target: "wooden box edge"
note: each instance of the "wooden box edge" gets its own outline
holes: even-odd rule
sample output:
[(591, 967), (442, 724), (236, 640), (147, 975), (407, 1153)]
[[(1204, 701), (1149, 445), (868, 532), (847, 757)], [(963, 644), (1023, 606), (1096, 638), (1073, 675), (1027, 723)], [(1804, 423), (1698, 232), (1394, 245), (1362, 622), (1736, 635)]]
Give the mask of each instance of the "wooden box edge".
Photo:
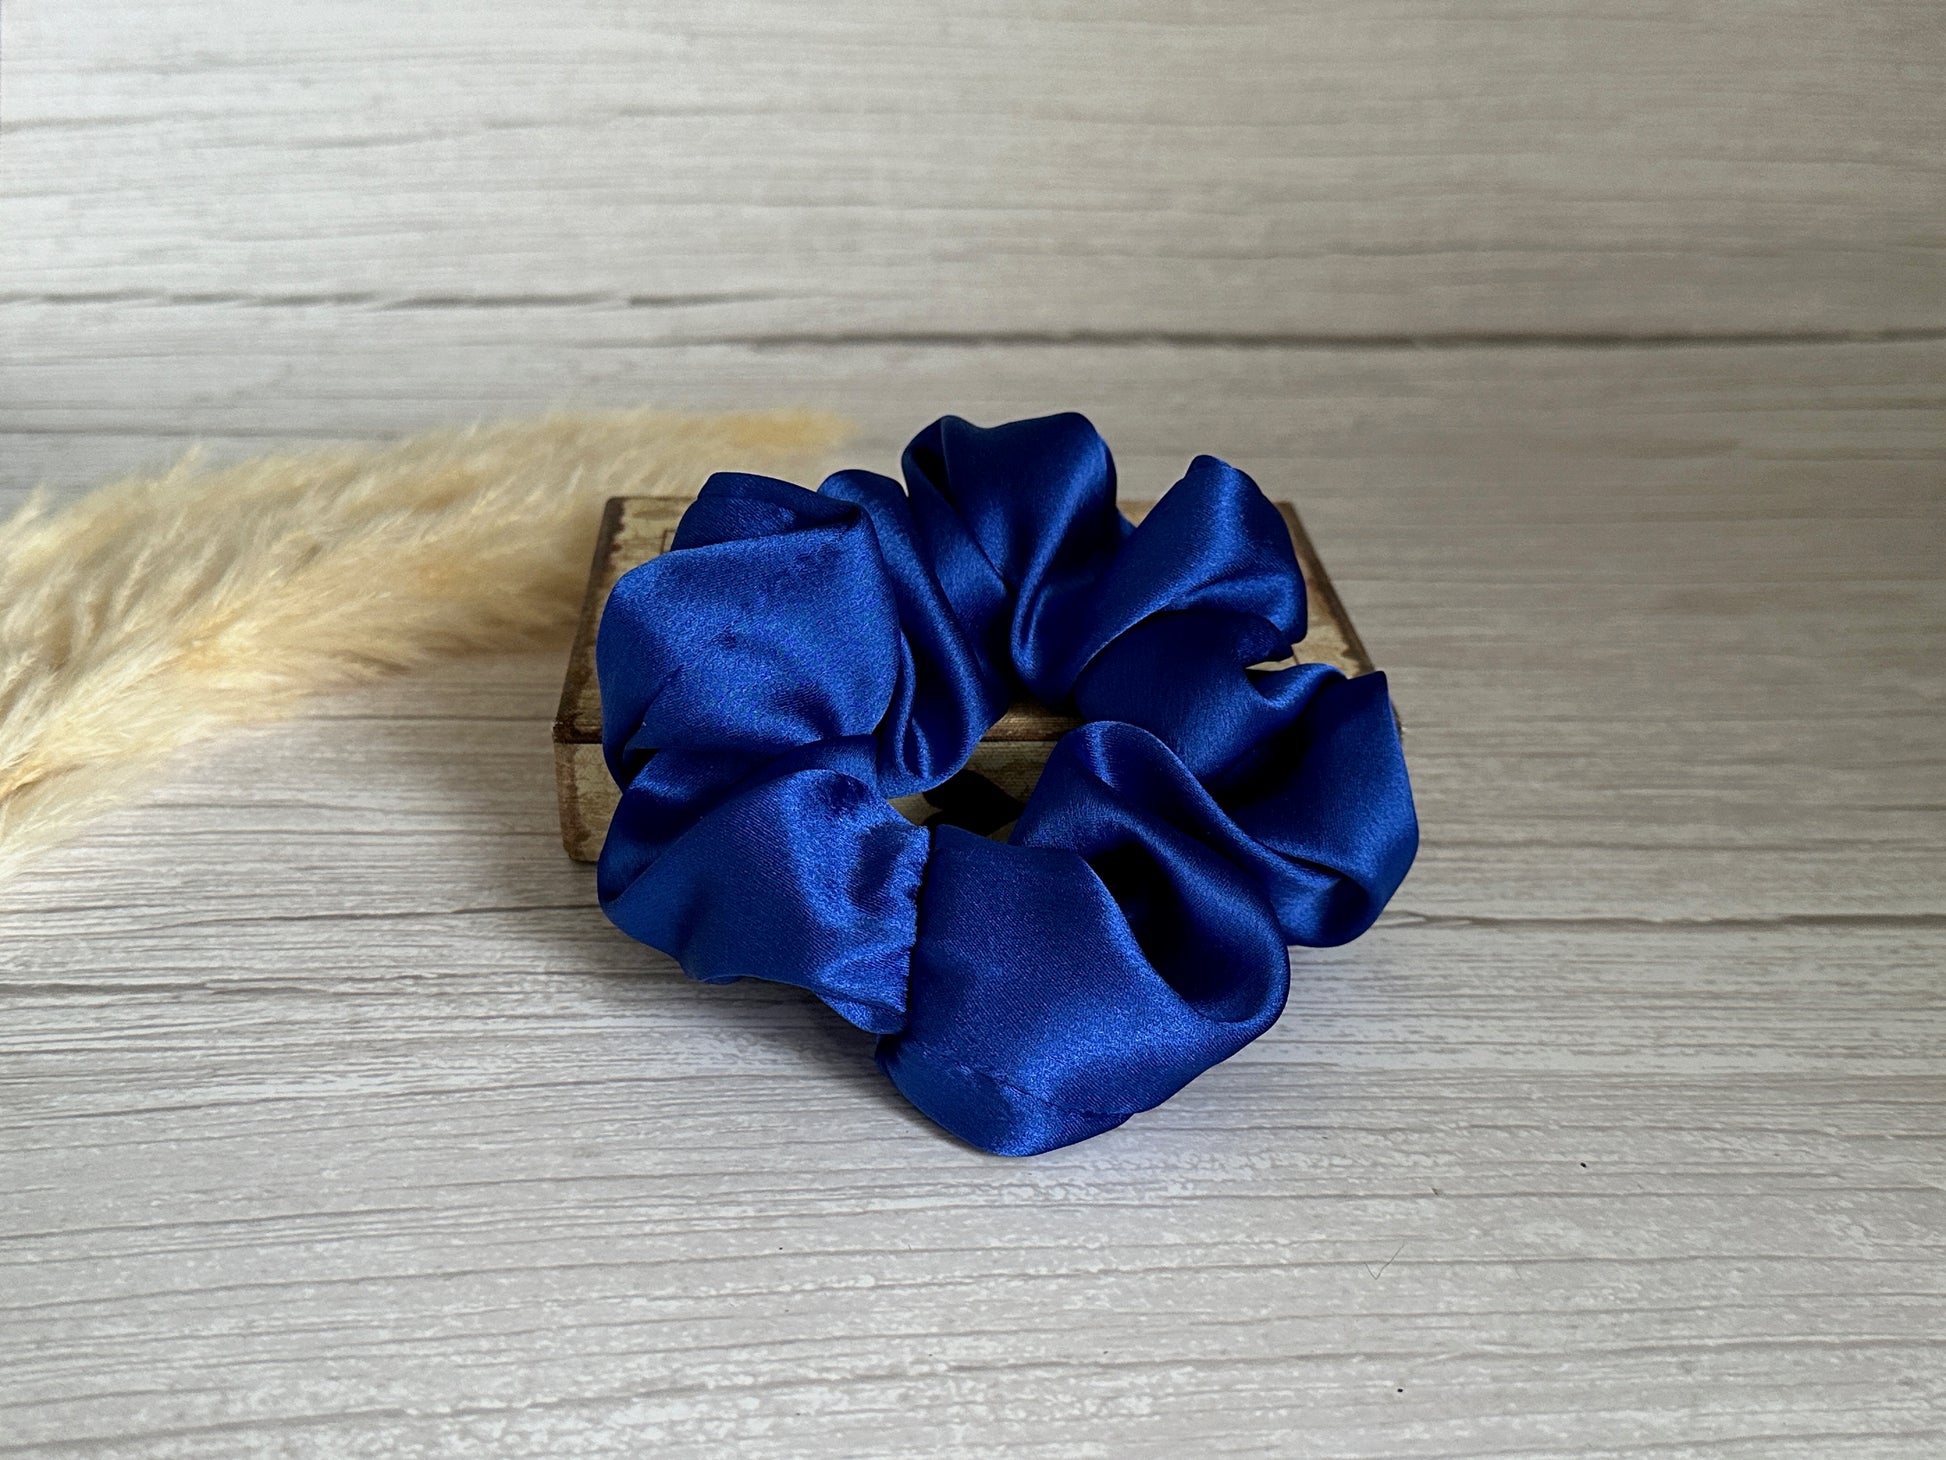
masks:
[[(562, 842), (568, 855), (578, 861), (595, 861), (620, 794), (608, 775), (601, 748), (594, 652), (601, 614), (613, 581), (622, 575), (614, 568), (626, 514), (640, 503), (666, 509), (673, 525), (688, 503), (652, 497), (613, 497), (605, 505), (552, 733)], [(985, 735), (968, 765), (1022, 798), (1031, 786), (1033, 768), (1057, 739), (1078, 722), (1029, 701), (1013, 705)], [(1375, 668), (1293, 504), (1277, 501), (1305, 580), (1308, 607), (1306, 643), (1320, 626), (1328, 624), (1340, 643), (1330, 658), (1351, 674), (1369, 673)], [(1138, 522), (1155, 504), (1146, 501), (1121, 504), (1130, 519)]]

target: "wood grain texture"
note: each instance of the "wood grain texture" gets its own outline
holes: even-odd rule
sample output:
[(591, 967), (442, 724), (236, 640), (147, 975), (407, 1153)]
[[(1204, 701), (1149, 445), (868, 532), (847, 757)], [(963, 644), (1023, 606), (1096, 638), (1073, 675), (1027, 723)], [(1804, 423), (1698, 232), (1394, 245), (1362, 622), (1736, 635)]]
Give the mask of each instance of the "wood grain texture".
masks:
[[(0, 1074), (10, 1192), (3, 1313), (10, 1344), (0, 1432), (37, 1451), (137, 1455), (406, 1453), (1179, 1453), (1184, 1436), (1217, 1436), (1216, 1453), (1928, 1455), (1939, 1445), (1942, 1188), (1937, 927), (1920, 920), (1518, 925), (1398, 913), (1352, 948), (1299, 955), (1293, 1009), (1272, 1035), (1135, 1126), (1043, 1161), (1002, 1163), (945, 1143), (882, 1088), (861, 1035), (784, 989), (695, 987), (593, 914), (587, 878), (555, 846), (544, 731), (557, 661), (536, 655), (372, 692), (290, 732), (248, 736), (6, 898), (10, 1054)], [(189, 854), (220, 835), (226, 857)]]
[(1940, 913), (1940, 647), (1946, 550), (1946, 343), (1786, 345), (1673, 349), (1257, 350), (1066, 346), (645, 349), (577, 335), (568, 315), (526, 336), (501, 317), (469, 316), (410, 339), (336, 320), (235, 332), (105, 307), (62, 322), (63, 344), (0, 357), (0, 397), (14, 402), (16, 482), (73, 480), (177, 450), (196, 431), (230, 451), (261, 448), (265, 420), (318, 436), (409, 428), (435, 417), (529, 409), (548, 400), (756, 405), (806, 400), (859, 414), (867, 428), (847, 460), (888, 471), (913, 428), (948, 408), (988, 421), (1063, 406), (1088, 411), (1116, 448), (1125, 494), (1155, 495), (1199, 449), (1225, 456), (1298, 505), (1367, 643), (1395, 682), (1428, 840), (1407, 897), (1444, 915), (1642, 918)]
[(922, 0), (558, 3), (264, 5), (251, 0), (13, 0), (7, 7), (6, 145), (0, 152), (9, 299), (109, 299), (253, 313), (341, 307), (402, 311), (550, 302), (632, 316), (665, 339), (1102, 335), (1302, 337), (1901, 331), (1946, 329), (1939, 137), (1946, 132), (1946, 30), (1930, 0), (1741, 0), (1653, 6), (1561, 0), (1147, 1), (1114, 5), (985, 0), (943, 14)]
[[(9, 1339), (0, 1434), (44, 1454), (1178, 1454), (1189, 1435), (1215, 1454), (1929, 1456), (1942, 1444), (1942, 957), (1940, 680), (1936, 361), (1850, 349), (1820, 365), (1749, 351), (1512, 364), (1390, 431), (1305, 434), (1268, 409), (1252, 469), (1317, 484), (1306, 508), (1406, 706), (1427, 851), (1383, 925), (1347, 950), (1299, 954), (1292, 1014), (1249, 1052), (1124, 1131), (1045, 1161), (1005, 1164), (944, 1143), (881, 1087), (862, 1038), (809, 1002), (772, 988), (699, 989), (600, 921), (587, 872), (561, 859), (547, 758), (560, 655), (481, 663), (330, 704), (301, 726), (240, 738), (0, 897), (0, 963), (7, 975), (1, 1330)], [(1085, 362), (1158, 452), (1200, 424), (1248, 435), (1239, 370), (1178, 401), (1114, 353)], [(1550, 438), (1511, 403), (1532, 391), (1562, 412)], [(1454, 451), (1402, 472), (1419, 431)]]
[(1295, 953), (1292, 1009), (1271, 1034), (1157, 1111), (1081, 1148), (1009, 1163), (950, 1144), (903, 1106), (870, 1066), (867, 1039), (788, 989), (699, 987), (609, 927), (559, 846), (548, 736), (566, 648), (382, 685), (210, 748), (0, 896), (0, 1456), (1201, 1456), (1934, 1458), (1946, 1438), (1946, 297), (1937, 8), (1879, 0), (1617, 7), (1542, 0), (1064, 5), (476, 3), (7, 0), (0, 25), (0, 506), (42, 480), (64, 491), (207, 440), (219, 455), (568, 404), (821, 405), (863, 420), (848, 462), (884, 469), (931, 415), (1087, 410), (1116, 448), (1125, 496), (1156, 496), (1197, 450), (1228, 456), (1299, 508), (1403, 710), (1426, 847), (1382, 925), (1347, 949)]

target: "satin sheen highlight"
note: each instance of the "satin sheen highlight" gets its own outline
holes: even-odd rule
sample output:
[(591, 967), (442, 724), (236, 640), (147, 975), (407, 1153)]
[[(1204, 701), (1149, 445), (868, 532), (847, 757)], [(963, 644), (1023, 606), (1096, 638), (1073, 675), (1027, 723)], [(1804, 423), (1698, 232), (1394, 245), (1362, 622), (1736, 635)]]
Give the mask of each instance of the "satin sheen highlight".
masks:
[[(1288, 994), (1288, 945), (1338, 945), (1368, 928), (1407, 872), (1417, 848), (1417, 821), (1383, 674), (1350, 679), (1322, 664), (1256, 671), (1305, 635), (1304, 581), (1279, 513), (1244, 472), (1202, 455), (1138, 527), (1116, 509), (1113, 458), (1088, 420), (1070, 413), (984, 429), (948, 416), (915, 436), (902, 458), (905, 485), (863, 470), (835, 473), (815, 492), (762, 476), (713, 475), (663, 554), (624, 576), (607, 603), (597, 641), (605, 755), (623, 794), (598, 866), (600, 901), (613, 922), (709, 983), (756, 976), (806, 987), (852, 1023), (879, 1035), (877, 1061), (912, 1104), (955, 1136), (996, 1154), (1036, 1154), (1104, 1132), (1162, 1101), (1272, 1025)], [(1020, 693), (1087, 720), (1058, 744), (1005, 845), (949, 825), (915, 828), (886, 799), (935, 787), (963, 766), (982, 735)]]

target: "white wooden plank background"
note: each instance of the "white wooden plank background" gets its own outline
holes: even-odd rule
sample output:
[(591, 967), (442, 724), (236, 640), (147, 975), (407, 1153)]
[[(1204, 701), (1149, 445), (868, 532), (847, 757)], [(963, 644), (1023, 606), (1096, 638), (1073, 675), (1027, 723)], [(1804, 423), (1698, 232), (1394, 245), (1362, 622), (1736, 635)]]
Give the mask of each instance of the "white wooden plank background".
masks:
[(1085, 1146), (1025, 1163), (982, 1157), (939, 1138), (883, 1087), (856, 1032), (786, 990), (701, 988), (608, 928), (556, 844), (547, 734), (560, 656), (478, 661), (323, 704), (301, 722), (214, 746), (0, 897), (0, 1455), (838, 1455), (1934, 1456), (1946, 1449), (1946, 674), (1945, 23), (1928, 3), (1584, 5), (1539, 0), (1081, 5), (454, 3), (12, 0), (0, 10), (0, 500), (43, 480), (67, 490), (206, 439), (219, 454), (574, 403), (819, 404), (862, 418), (855, 459), (882, 466), (931, 414), (1087, 409), (1117, 445), (1130, 495), (1154, 494), (1195, 450), (1225, 453), (1298, 502), (1404, 709), (1427, 846), (1390, 915), (1350, 948), (1297, 955), (1292, 1011), (1274, 1032), (1165, 1108)]

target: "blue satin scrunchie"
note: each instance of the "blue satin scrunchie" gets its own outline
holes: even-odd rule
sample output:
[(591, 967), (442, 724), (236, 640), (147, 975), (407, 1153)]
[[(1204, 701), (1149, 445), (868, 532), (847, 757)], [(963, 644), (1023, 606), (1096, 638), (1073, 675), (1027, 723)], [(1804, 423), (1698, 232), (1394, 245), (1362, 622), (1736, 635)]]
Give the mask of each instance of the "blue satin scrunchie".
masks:
[[(947, 416), (915, 436), (902, 458), (906, 485), (863, 470), (835, 473), (816, 492), (750, 474), (714, 474), (683, 517), (670, 550), (625, 575), (606, 604), (597, 643), (605, 755), (623, 794), (599, 862), (599, 899), (613, 922), (707, 983), (754, 976), (803, 986), (878, 1039), (877, 1062), (917, 1108), (956, 1136), (997, 1154), (1035, 1154), (1103, 1132), (1163, 1100), (1267, 1029), (1284, 1006), (1290, 945), (1342, 944), (1371, 926), (1416, 853), (1417, 822), (1383, 674), (1349, 678), (1319, 663), (1259, 671), (1305, 635), (1304, 583), (1282, 518), (1247, 475), (1202, 455), (1137, 528), (1118, 513), (1110, 452), (1087, 419), (1069, 413), (984, 430)], [(951, 825), (915, 827), (886, 799), (936, 787), (962, 767), (985, 731), (1021, 692), (1087, 721), (1059, 741), (1006, 844)]]

